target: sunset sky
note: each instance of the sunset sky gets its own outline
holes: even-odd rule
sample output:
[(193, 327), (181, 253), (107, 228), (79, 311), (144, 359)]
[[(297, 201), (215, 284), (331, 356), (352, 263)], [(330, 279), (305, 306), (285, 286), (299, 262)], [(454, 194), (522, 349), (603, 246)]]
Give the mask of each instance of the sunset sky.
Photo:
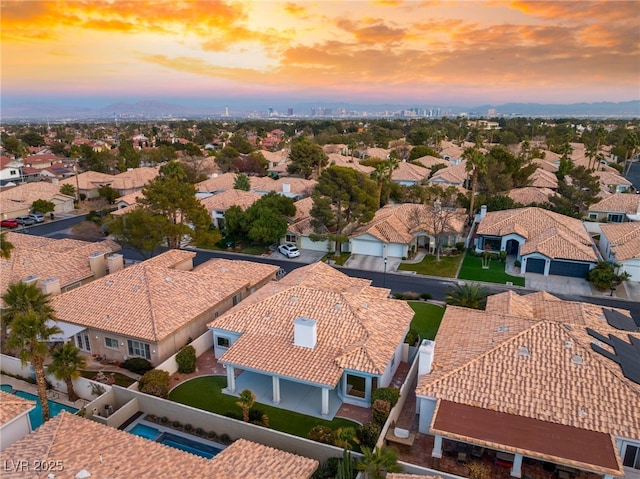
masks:
[(30, 99), (52, 101), (74, 99), (74, 103), (94, 106), (120, 100), (204, 101), (243, 98), (286, 102), (309, 100), (358, 103), (406, 103), (416, 105), (471, 105), (517, 102), (560, 103), (640, 100), (640, 1), (512, 1), (349, 1), (327, 0), (286, 2), (266, 1), (96, 1), (1, 1), (1, 85), (3, 102)]

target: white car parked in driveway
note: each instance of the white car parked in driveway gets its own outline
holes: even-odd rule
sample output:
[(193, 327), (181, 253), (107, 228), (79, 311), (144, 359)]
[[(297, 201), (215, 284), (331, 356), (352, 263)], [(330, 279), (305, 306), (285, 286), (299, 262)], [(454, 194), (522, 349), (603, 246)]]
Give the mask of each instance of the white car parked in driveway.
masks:
[(292, 258), (300, 256), (300, 252), (297, 247), (293, 244), (288, 243), (279, 246), (278, 249), (280, 253), (289, 258)]

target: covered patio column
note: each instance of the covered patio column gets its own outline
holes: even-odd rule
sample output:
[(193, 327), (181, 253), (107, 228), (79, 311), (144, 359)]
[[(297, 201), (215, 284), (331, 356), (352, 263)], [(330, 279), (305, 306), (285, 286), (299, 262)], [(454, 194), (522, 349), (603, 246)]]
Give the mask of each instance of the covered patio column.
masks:
[(523, 455), (521, 454), (514, 454), (514, 458), (510, 473), (512, 477), (520, 478), (522, 475), (522, 467)]
[(279, 404), (280, 402), (280, 386), (279, 377), (275, 376), (272, 376), (272, 387), (273, 403), (275, 404)]
[(329, 390), (330, 389), (322, 387), (322, 404), (321, 415), (323, 416), (327, 416), (329, 412)]
[(235, 393), (236, 389), (235, 380), (234, 367), (230, 365), (227, 365), (226, 369), (227, 375), (227, 390), (232, 393)]
[(443, 437), (439, 435), (435, 435), (434, 438), (434, 444), (432, 452), (432, 457), (437, 458), (442, 458), (442, 447)]

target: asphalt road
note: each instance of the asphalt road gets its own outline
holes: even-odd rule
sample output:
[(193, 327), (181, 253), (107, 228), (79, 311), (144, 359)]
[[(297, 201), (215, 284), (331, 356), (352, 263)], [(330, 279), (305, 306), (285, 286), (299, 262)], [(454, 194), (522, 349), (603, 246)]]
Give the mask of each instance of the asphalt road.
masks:
[[(401, 273), (384, 273), (337, 267), (342, 271), (350, 276), (362, 278), (371, 280), (374, 286), (390, 288), (392, 292), (413, 292), (420, 293), (429, 292), (434, 300), (443, 300), (448, 289), (454, 285), (456, 281)], [(243, 259), (263, 263), (277, 265), (287, 273), (306, 264), (301, 262), (284, 259), (284, 257), (260, 257), (228, 252), (188, 249), (195, 252), (194, 265), (200, 264), (212, 258)], [(85, 219), (83, 215), (18, 229), (14, 231), (60, 239), (68, 236), (68, 229)], [(640, 325), (640, 303), (622, 300), (617, 298), (582, 296), (556, 295), (565, 300), (578, 301), (630, 310), (636, 322)], [(509, 289), (513, 289), (520, 292), (531, 292), (535, 291), (516, 287), (511, 288), (507, 286), (487, 285), (491, 293), (498, 293)], [(125, 248), (121, 251), (127, 261), (140, 261), (144, 259), (138, 252)]]

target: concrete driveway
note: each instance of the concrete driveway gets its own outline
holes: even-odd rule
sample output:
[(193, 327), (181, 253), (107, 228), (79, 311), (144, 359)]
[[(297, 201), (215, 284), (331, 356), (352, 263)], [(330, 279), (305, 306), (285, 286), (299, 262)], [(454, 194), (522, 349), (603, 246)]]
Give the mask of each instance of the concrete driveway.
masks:
[(531, 289), (547, 291), (552, 294), (557, 293), (575, 295), (590, 296), (592, 293), (590, 285), (585, 279), (553, 275), (546, 276), (542, 274), (530, 273), (525, 273), (525, 287)]
[(318, 261), (323, 258), (326, 254), (326, 252), (317, 251), (309, 250), (304, 250), (300, 249), (300, 256), (293, 258), (288, 258), (277, 250), (271, 253), (270, 257), (280, 259), (287, 260), (292, 262), (309, 263), (314, 263)]
[[(356, 254), (352, 254), (344, 265), (344, 267), (361, 270), (385, 272), (385, 266), (384, 259), (380, 257)], [(386, 272), (395, 272), (401, 262), (401, 258), (390, 258), (392, 257), (388, 258), (387, 257)]]

